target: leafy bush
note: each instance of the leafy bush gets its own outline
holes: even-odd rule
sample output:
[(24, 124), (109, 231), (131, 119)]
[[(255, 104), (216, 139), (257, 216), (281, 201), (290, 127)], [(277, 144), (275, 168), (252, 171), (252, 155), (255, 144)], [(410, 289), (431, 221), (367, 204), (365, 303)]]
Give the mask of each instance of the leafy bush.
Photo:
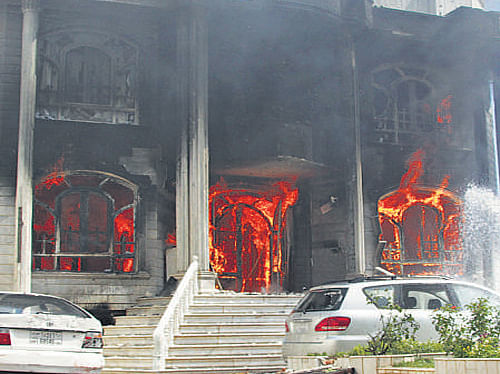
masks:
[(405, 349), (416, 344), (415, 334), (419, 327), (419, 325), (411, 315), (402, 311), (401, 307), (393, 303), (389, 303), (383, 307), (391, 311), (386, 315), (382, 314), (380, 318), (381, 328), (374, 334), (368, 334), (369, 338), (367, 344), (354, 347), (351, 351), (339, 353), (335, 356), (373, 355), (398, 354), (404, 348)]
[[(397, 355), (402, 354), (436, 353), (445, 351), (444, 350), (442, 343), (430, 341), (426, 342), (420, 342), (414, 339), (402, 339), (401, 341), (393, 343), (391, 347), (385, 354)], [(367, 346), (363, 345), (358, 345), (351, 350), (347, 352), (343, 352), (336, 354), (336, 357), (356, 356), (373, 355), (373, 353), (368, 350)]]
[(478, 300), (467, 305), (462, 310), (453, 306), (445, 306), (435, 313), (433, 317), (433, 323), (439, 335), (439, 341), (443, 346), (446, 352), (451, 353), (456, 357), (463, 358), (471, 358), (500, 357), (500, 310), (488, 303), (487, 299), (479, 298)]
[(415, 340), (415, 334), (419, 327), (419, 325), (411, 315), (407, 313), (403, 313), (401, 308), (398, 305), (392, 304), (387, 307), (392, 311), (387, 316), (381, 315), (380, 319), (382, 328), (373, 335), (369, 334), (369, 339), (365, 349), (372, 355), (382, 355), (391, 353), (396, 346), (404, 340)]

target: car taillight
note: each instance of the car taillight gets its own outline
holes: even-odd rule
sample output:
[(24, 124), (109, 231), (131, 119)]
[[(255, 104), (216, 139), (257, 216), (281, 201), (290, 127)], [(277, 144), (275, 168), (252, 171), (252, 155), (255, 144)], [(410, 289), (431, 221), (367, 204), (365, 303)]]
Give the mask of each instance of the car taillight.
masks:
[(285, 320), (285, 331), (288, 332), (289, 332), (289, 327), (287, 322)]
[(9, 329), (1, 328), (0, 329), (0, 345), (11, 345), (10, 333)]
[(330, 317), (324, 319), (316, 325), (315, 330), (316, 331), (342, 331), (346, 330), (350, 323), (351, 319), (348, 317)]
[(98, 332), (87, 332), (85, 335), (82, 346), (82, 348), (102, 348), (103, 346), (102, 334)]

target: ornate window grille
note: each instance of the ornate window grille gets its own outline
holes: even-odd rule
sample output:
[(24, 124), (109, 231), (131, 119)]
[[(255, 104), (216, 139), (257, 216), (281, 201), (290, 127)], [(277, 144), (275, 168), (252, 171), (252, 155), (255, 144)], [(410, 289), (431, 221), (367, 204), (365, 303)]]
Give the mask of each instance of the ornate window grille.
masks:
[(35, 197), (33, 237), (33, 271), (101, 272), (110, 273), (135, 271), (135, 257), (136, 253), (135, 230), (136, 188), (125, 180), (105, 174), (78, 172), (61, 174), (51, 174), (35, 187)]

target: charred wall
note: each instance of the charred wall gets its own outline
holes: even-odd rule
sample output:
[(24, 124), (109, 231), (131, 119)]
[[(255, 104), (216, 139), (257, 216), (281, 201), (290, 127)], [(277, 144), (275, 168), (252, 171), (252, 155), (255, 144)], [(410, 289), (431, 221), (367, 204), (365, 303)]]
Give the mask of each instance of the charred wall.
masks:
[[(41, 13), (39, 37), (39, 74), (34, 156), (35, 184), (42, 182), (51, 174), (79, 171), (107, 173), (112, 177), (122, 178), (137, 187), (137, 203), (135, 213), (136, 253), (133, 273), (115, 274), (90, 274), (92, 282), (88, 282), (88, 274), (41, 271), (33, 271), (33, 290), (60, 295), (92, 308), (93, 304), (108, 304), (113, 309), (124, 309), (142, 295), (154, 295), (162, 290), (165, 279), (165, 258), (164, 254), (166, 234), (175, 231), (175, 208), (172, 204), (174, 190), (166, 184), (168, 165), (175, 156), (177, 131), (173, 121), (175, 86), (173, 76), (176, 60), (172, 45), (175, 38), (175, 24), (171, 13), (154, 12), (150, 9), (109, 3), (75, 2), (71, 3), (47, 2)], [(111, 55), (111, 85), (101, 87), (101, 92), (107, 92), (111, 98), (102, 105), (103, 96), (96, 96), (93, 92), (83, 95), (78, 90), (86, 91), (85, 82), (79, 86), (68, 82), (68, 65), (63, 65), (70, 47), (77, 51), (70, 58), (84, 58), (83, 65), (94, 57), (88, 54), (100, 49)], [(53, 59), (56, 67), (46, 63), (46, 55)], [(84, 69), (80, 73), (93, 79)]]

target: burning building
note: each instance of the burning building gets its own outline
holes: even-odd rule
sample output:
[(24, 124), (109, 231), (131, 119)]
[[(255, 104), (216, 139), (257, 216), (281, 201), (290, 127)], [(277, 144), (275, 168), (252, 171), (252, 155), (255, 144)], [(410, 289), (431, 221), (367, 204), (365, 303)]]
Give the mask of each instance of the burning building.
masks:
[(107, 303), (112, 310), (123, 310), (139, 296), (160, 294), (170, 277), (179, 278), (196, 255), (207, 278), (211, 271), (218, 273), (218, 287), (240, 291), (267, 292), (297, 291), (312, 285), (373, 271), (377, 265), (400, 274), (474, 274), (460, 235), (462, 193), (471, 181), (496, 188), (498, 169), (496, 161), (495, 92), (499, 74), (499, 13), (461, 7), (444, 17), (375, 7), (367, 0), (198, 1), (116, 0), (3, 0), (0, 5), (0, 194), (0, 287), (61, 295), (89, 307)]

